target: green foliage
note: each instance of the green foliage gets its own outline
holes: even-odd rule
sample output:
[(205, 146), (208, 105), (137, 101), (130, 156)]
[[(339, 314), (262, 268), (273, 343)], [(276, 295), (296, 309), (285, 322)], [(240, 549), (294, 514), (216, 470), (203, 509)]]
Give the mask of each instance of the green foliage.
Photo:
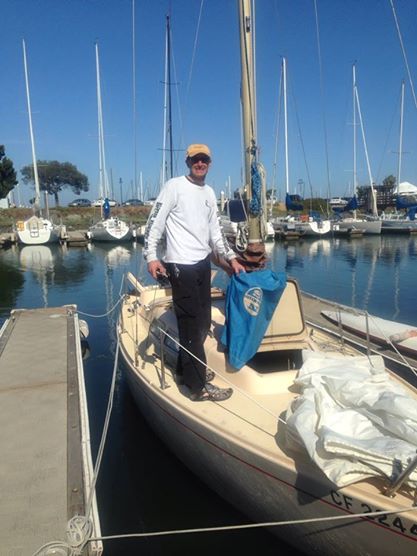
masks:
[(326, 214), (327, 212), (327, 201), (326, 199), (317, 197), (318, 198), (308, 198), (303, 200), (304, 211), (310, 211), (310, 210), (319, 212), (322, 214)]
[[(56, 204), (59, 205), (58, 193), (64, 188), (70, 187), (76, 196), (83, 192), (88, 191), (89, 187), (87, 176), (78, 171), (77, 167), (69, 162), (47, 161), (37, 161), (38, 172), (40, 187), (41, 191), (47, 191), (49, 195), (54, 195)], [(34, 178), (33, 165), (29, 165), (22, 168), (21, 172), (25, 183), (34, 183)]]
[(392, 175), (389, 175), (384, 179), (382, 183), (384, 186), (388, 186), (393, 187), (396, 185), (396, 177)]
[(14, 170), (13, 163), (10, 159), (5, 156), (5, 147), (2, 145), (0, 145), (0, 199), (6, 197), (7, 195), (15, 186), (18, 183), (16, 177), (16, 171)]

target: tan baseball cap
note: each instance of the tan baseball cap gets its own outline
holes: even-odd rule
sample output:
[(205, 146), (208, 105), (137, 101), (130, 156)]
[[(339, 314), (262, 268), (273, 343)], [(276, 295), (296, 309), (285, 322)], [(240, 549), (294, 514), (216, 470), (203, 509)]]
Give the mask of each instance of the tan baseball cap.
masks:
[(211, 154), (210, 150), (208, 146), (204, 144), (191, 144), (187, 149), (186, 154), (186, 158), (192, 157), (198, 154), (203, 154), (207, 156), (211, 159)]

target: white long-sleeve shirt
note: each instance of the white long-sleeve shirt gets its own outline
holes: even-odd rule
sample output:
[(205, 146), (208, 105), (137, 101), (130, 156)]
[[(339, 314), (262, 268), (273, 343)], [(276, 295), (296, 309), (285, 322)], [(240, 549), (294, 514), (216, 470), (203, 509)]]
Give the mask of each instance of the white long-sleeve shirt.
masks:
[(144, 257), (147, 262), (157, 260), (157, 246), (164, 232), (166, 232), (166, 250), (163, 258), (165, 262), (181, 264), (194, 264), (206, 258), (213, 250), (230, 260), (235, 256), (222, 232), (218, 221), (216, 196), (212, 188), (206, 184), (202, 186), (193, 183), (185, 176), (170, 179), (162, 189), (153, 207), (148, 220), (145, 233)]

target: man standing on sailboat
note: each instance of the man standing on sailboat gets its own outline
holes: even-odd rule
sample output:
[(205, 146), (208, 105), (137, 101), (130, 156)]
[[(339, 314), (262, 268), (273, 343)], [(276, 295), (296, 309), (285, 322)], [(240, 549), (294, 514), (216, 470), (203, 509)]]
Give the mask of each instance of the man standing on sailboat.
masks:
[[(148, 264), (148, 272), (156, 279), (160, 276), (168, 275), (172, 288), (173, 298), (179, 333), (179, 342), (185, 349), (180, 349), (177, 371), (178, 376), (191, 391), (191, 399), (198, 401), (209, 399), (219, 401), (227, 399), (232, 395), (232, 389), (220, 389), (208, 383), (215, 377), (211, 371), (207, 371), (204, 344), (211, 324), (211, 272), (210, 257), (212, 250), (228, 261), (234, 273), (238, 273), (245, 270), (228, 244), (219, 225), (217, 214), (217, 201), (213, 189), (204, 182), (211, 163), (211, 152), (206, 144), (193, 144), (188, 147), (186, 154), (186, 163), (190, 174), (170, 179), (161, 191), (154, 205), (146, 226), (144, 256)], [(166, 236), (166, 247), (163, 264), (157, 257), (157, 246), (164, 232)]]

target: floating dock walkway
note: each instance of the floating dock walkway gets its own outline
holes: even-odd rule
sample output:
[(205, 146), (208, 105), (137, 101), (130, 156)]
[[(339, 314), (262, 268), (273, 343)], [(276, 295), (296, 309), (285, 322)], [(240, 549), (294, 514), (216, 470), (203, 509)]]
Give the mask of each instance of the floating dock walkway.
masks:
[[(65, 540), (68, 520), (76, 515), (84, 515), (92, 481), (93, 471), (90, 448), (88, 416), (84, 382), (79, 323), (76, 309), (74, 305), (56, 308), (13, 311), (0, 330), (0, 443), (1, 447), (0, 472), (1, 491), (0, 504), (0, 526), (1, 554), (11, 556), (29, 556), (46, 543)], [(93, 525), (92, 537), (100, 537), (100, 527), (95, 497), (92, 497), (90, 517)], [(102, 542), (91, 542), (82, 554), (102, 554)]]

